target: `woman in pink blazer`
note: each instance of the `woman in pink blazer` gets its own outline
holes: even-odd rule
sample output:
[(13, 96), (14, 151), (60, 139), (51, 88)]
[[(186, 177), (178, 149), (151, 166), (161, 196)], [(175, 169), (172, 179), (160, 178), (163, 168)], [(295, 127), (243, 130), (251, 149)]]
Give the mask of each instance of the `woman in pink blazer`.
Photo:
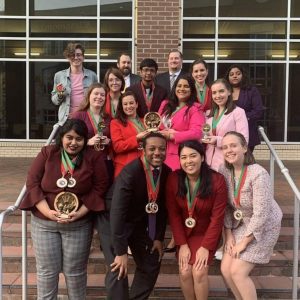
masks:
[(210, 126), (209, 136), (201, 141), (207, 145), (206, 150), (206, 159), (209, 166), (213, 169), (217, 171), (224, 162), (224, 160), (221, 146), (223, 137), (228, 131), (236, 131), (241, 133), (245, 138), (247, 142), (249, 138), (248, 123), (246, 115), (244, 110), (236, 106), (232, 99), (232, 89), (230, 85), (224, 78), (218, 79), (211, 84), (212, 98), (212, 108), (208, 116), (207, 122)]
[(117, 108), (116, 119), (111, 120), (111, 127), (110, 125), (112, 144), (114, 152), (114, 163), (115, 171), (114, 176), (116, 177), (120, 173), (124, 166), (141, 155), (142, 151), (140, 149), (139, 144), (147, 133), (144, 126), (143, 121), (144, 120), (137, 115), (137, 109), (138, 105), (137, 101), (133, 92), (128, 91), (121, 95)]
[(194, 79), (189, 74), (185, 74), (176, 81), (170, 95), (169, 100), (164, 100), (162, 103), (158, 112), (162, 117), (161, 133), (168, 139), (167, 147), (167, 151), (165, 163), (173, 170), (179, 169), (180, 165), (178, 155), (178, 147), (180, 143), (189, 140), (197, 140), (201, 138), (202, 134), (202, 127), (205, 122), (205, 118), (197, 99), (197, 93)]

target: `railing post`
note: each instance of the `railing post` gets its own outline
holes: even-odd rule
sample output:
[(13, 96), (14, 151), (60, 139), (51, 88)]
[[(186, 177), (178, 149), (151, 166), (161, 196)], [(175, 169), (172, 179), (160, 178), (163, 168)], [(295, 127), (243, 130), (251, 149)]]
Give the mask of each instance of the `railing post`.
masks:
[(275, 174), (274, 176), (275, 172), (275, 163), (274, 165), (275, 159), (271, 151), (270, 153), (270, 174), (271, 184), (271, 188), (274, 194), (274, 190)]
[(2, 259), (3, 255), (2, 244), (2, 228), (4, 215), (2, 212), (0, 215), (1, 222), (0, 223), (0, 233), (1, 231), (0, 238), (0, 259), (1, 257), (0, 262), (0, 286), (1, 284), (0, 289), (0, 300), (2, 300), (2, 293), (3, 277), (3, 263)]
[(294, 207), (294, 236), (293, 255), (293, 272), (292, 291), (292, 298), (293, 300), (297, 300), (298, 299), (297, 295), (298, 285), (298, 265), (299, 263), (298, 258), (299, 238), (299, 200), (295, 194)]
[(27, 271), (27, 211), (22, 211), (22, 300), (26, 300), (27, 298), (27, 293), (28, 287), (27, 288), (28, 279), (27, 281), (28, 276)]

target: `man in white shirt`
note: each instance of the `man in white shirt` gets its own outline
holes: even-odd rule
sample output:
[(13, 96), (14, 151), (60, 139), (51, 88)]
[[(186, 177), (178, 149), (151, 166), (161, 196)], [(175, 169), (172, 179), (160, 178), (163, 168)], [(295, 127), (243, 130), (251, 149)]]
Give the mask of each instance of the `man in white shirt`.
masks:
[(155, 80), (157, 84), (163, 87), (170, 93), (171, 90), (175, 81), (181, 76), (186, 73), (182, 69), (183, 57), (181, 52), (177, 49), (174, 49), (169, 52), (168, 59), (168, 71), (157, 75)]
[(141, 78), (137, 75), (136, 74), (132, 74), (132, 63), (130, 55), (126, 53), (123, 53), (118, 57), (117, 66), (123, 74), (125, 82), (125, 89), (128, 87), (133, 85), (139, 82)]

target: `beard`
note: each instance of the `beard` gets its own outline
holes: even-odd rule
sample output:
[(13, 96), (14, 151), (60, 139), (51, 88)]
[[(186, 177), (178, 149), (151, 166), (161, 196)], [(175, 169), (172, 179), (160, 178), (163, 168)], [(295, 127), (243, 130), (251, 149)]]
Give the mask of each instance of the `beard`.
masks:
[(129, 76), (127, 75), (131, 74), (131, 69), (125, 68), (126, 69), (122, 69), (122, 72), (124, 76)]

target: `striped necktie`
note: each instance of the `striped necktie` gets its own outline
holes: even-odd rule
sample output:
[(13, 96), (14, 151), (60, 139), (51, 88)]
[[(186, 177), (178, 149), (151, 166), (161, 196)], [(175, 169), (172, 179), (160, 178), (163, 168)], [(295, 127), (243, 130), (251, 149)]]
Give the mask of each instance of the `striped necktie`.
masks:
[(174, 84), (176, 77), (175, 73), (172, 73), (170, 76), (170, 87), (171, 91)]

